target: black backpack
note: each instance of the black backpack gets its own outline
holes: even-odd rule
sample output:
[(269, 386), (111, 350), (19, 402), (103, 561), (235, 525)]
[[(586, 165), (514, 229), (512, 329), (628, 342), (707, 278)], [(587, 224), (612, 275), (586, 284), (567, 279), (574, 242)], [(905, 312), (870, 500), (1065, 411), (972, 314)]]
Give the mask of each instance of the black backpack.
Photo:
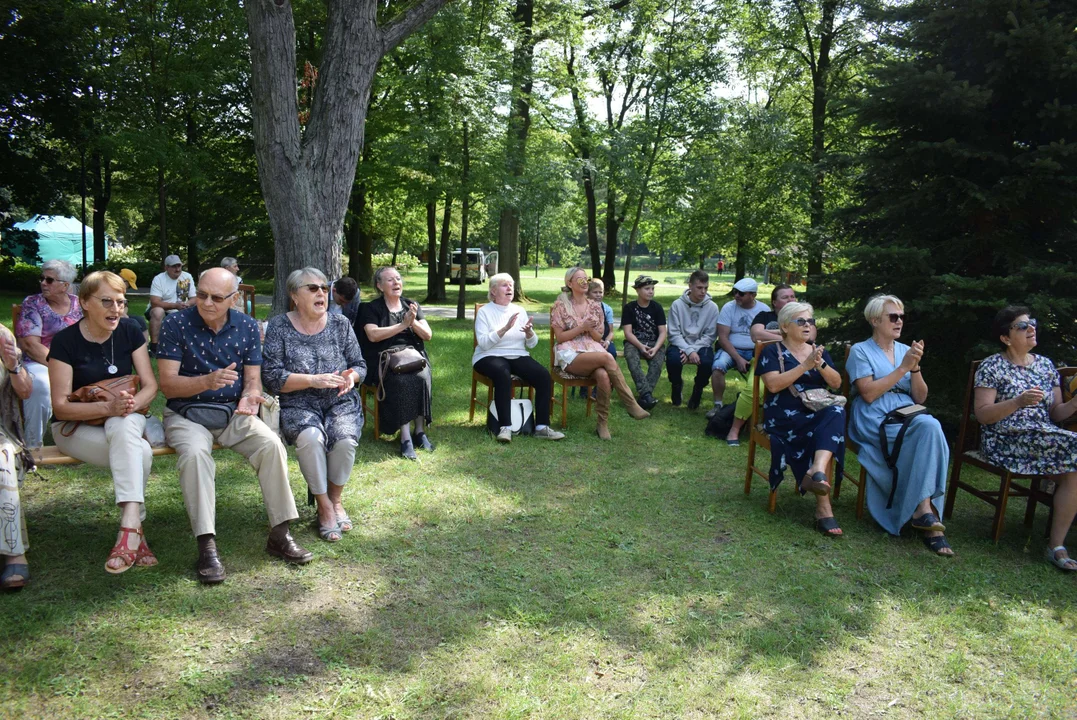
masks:
[(730, 403), (722, 407), (707, 423), (705, 434), (708, 436), (720, 439), (725, 439), (733, 425), (736, 403)]

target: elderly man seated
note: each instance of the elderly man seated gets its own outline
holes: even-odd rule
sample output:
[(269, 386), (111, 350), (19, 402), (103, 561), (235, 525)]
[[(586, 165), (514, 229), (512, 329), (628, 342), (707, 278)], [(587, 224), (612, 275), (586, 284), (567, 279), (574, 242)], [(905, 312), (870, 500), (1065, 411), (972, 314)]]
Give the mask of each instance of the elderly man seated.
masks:
[(160, 386), (168, 402), (163, 418), (168, 444), (177, 450), (181, 490), (199, 549), (197, 576), (202, 583), (219, 583), (226, 578), (215, 544), (215, 463), (211, 453), (214, 441), (241, 454), (250, 462), (258, 476), (271, 528), (266, 547), (268, 553), (290, 563), (303, 564), (310, 561), (313, 554), (299, 546), (289, 533), (289, 522), (299, 517), (289, 483), (286, 450), (278, 435), (258, 418), (258, 406), (263, 401), (261, 378), (262, 353), (258, 327), (254, 318), (230, 309), (239, 285), (235, 276), (222, 267), (204, 271), (197, 286), (197, 305), (170, 315), (162, 326), (158, 354)]

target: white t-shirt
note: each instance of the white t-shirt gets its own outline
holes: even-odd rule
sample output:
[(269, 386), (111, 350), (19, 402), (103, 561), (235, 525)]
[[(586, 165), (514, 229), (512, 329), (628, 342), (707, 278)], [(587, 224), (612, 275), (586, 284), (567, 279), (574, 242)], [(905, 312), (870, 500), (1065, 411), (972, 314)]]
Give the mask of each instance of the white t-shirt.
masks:
[(743, 308), (737, 304), (736, 300), (731, 300), (721, 308), (717, 321), (717, 325), (724, 325), (730, 328), (730, 340), (734, 348), (741, 350), (754, 350), (754, 344), (750, 335), (751, 323), (758, 313), (771, 310), (766, 304), (757, 300), (752, 308)]
[[(164, 302), (171, 303), (186, 303), (194, 291), (194, 283), (193, 278), (188, 272), (181, 272), (178, 278), (174, 280), (168, 276), (167, 272), (162, 272), (155, 276), (151, 284), (150, 295), (158, 297)], [(169, 310), (166, 312), (173, 312), (176, 310)]]

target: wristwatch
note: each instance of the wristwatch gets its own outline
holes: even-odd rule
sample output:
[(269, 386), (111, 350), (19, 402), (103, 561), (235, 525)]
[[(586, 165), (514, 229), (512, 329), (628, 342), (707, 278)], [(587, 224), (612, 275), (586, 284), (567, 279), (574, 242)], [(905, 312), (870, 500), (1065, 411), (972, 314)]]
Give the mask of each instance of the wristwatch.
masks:
[(828, 365), (825, 361), (823, 361), (819, 368), (820, 371), (825, 369), (829, 366)]

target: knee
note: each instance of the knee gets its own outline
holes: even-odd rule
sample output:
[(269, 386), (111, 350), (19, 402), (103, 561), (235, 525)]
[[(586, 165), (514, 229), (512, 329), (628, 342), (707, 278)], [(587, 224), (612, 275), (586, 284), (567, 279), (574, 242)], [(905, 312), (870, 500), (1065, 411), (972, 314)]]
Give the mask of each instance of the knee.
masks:
[(299, 433), (296, 439), (296, 447), (297, 451), (304, 451), (314, 447), (321, 447), (324, 452), (325, 440), (324, 432), (314, 427), (308, 427)]
[(610, 387), (610, 380), (609, 375), (605, 370), (600, 368), (595, 370), (593, 377), (599, 387), (604, 390), (608, 390)]
[(164, 308), (154, 307), (150, 309), (150, 317), (151, 321), (159, 322), (163, 321), (165, 314), (166, 314)]

